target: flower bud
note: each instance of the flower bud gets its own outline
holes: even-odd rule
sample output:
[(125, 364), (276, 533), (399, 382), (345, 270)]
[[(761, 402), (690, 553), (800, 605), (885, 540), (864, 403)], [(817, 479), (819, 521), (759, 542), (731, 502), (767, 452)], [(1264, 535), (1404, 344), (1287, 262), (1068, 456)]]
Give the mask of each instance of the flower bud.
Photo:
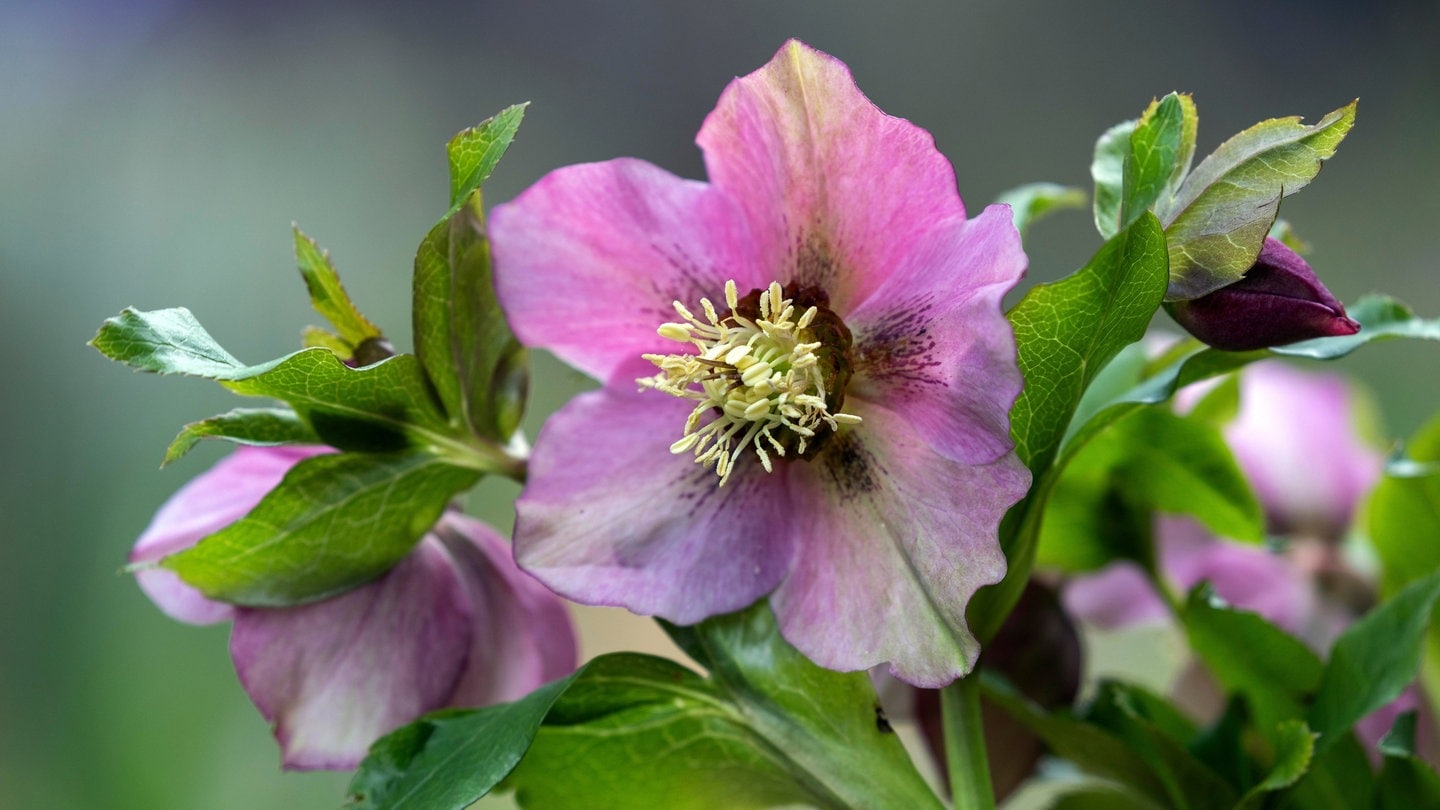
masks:
[(1175, 302), (1170, 307), (1171, 316), (1190, 333), (1212, 347), (1230, 351), (1249, 351), (1318, 337), (1351, 335), (1359, 331), (1361, 325), (1347, 316), (1343, 306), (1321, 283), (1304, 259), (1279, 240), (1267, 238), (1256, 262), (1239, 281), (1195, 299)]

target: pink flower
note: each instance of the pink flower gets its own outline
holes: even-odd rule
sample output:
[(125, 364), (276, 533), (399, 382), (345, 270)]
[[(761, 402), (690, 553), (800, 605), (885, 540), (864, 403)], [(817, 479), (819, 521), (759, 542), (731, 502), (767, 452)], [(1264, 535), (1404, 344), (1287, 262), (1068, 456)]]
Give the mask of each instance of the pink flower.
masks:
[(537, 439), (526, 488), (517, 503), (516, 554), (521, 566), (563, 595), (587, 604), (616, 605), (684, 624), (736, 610), (769, 593), (783, 636), (817, 663), (840, 671), (888, 662), (898, 678), (936, 687), (970, 670), (978, 648), (963, 615), (973, 591), (1002, 577), (1005, 563), (996, 539), (998, 520), (1028, 487), (1029, 475), (1011, 451), (1007, 413), (1022, 385), (1000, 299), (1022, 276), (1026, 261), (1008, 209), (998, 205), (967, 221), (951, 168), (925, 131), (880, 112), (860, 93), (843, 63), (792, 41), (764, 68), (729, 85), (698, 135), (711, 183), (683, 180), (633, 158), (562, 168), (491, 214), (498, 296), (518, 336), (601, 380), (603, 389), (580, 396), (550, 419)]
[(1383, 465), (1382, 453), (1364, 438), (1362, 399), (1346, 379), (1338, 375), (1303, 371), (1285, 363), (1268, 361), (1251, 365), (1240, 375), (1241, 405), (1236, 419), (1225, 428), (1226, 439), (1264, 507), (1271, 531), (1278, 534), (1303, 534), (1333, 542), (1342, 539), (1349, 528), (1354, 508), (1378, 481)]
[[(508, 545), (489, 527), (456, 513), (448, 513), (408, 556), (382, 577), (334, 598), (301, 606), (277, 609), (243, 608), (208, 600), (169, 571), (158, 567), (137, 569), (136, 576), (148, 596), (170, 617), (197, 625), (232, 619), (231, 656), (244, 689), (275, 730), (287, 769), (354, 769), (375, 739), (431, 710), (452, 706), (477, 706), (513, 700), (575, 668), (576, 643), (564, 604), (513, 565)], [(162, 506), (131, 552), (131, 563), (152, 562), (183, 549), (245, 515), (298, 461), (326, 450), (299, 447), (241, 448), (183, 487)]]

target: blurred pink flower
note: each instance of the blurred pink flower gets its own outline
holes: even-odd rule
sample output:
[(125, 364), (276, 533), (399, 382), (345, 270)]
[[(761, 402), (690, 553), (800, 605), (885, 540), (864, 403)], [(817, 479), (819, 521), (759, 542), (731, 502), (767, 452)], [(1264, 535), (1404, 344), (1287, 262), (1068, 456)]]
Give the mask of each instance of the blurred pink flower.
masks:
[(1000, 299), (1022, 276), (1026, 261), (1008, 208), (996, 206), (967, 221), (952, 169), (924, 130), (882, 113), (861, 94), (844, 64), (792, 40), (763, 69), (730, 84), (698, 135), (711, 182), (685, 181), (641, 160), (623, 159), (557, 169), (490, 217), (498, 296), (518, 336), (601, 380), (603, 389), (580, 396), (549, 420), (537, 439), (526, 488), (517, 503), (516, 559), (551, 588), (584, 604), (617, 605), (684, 624), (741, 608), (768, 594), (784, 637), (812, 659), (832, 669), (856, 670), (887, 661), (898, 678), (936, 687), (971, 669), (978, 649), (964, 616), (974, 590), (1001, 579), (1006, 564), (997, 542), (997, 521), (1028, 487), (1029, 475), (1012, 452), (1007, 414), (1022, 385)]
[[(569, 673), (575, 667), (576, 643), (564, 604), (514, 565), (508, 544), (484, 524), (454, 512), (446, 514), (406, 558), (380, 578), (335, 597), (291, 608), (245, 608), (208, 600), (165, 568), (151, 567), (135, 571), (142, 589), (167, 615), (195, 625), (232, 620), (231, 656), (244, 689), (275, 730), (287, 769), (348, 769), (355, 768), (375, 739), (427, 712), (449, 706), (477, 706), (517, 699), (545, 682)], [(241, 448), (183, 487), (162, 506), (129, 555), (132, 563), (155, 562), (242, 518), (299, 461), (327, 450), (310, 447)]]

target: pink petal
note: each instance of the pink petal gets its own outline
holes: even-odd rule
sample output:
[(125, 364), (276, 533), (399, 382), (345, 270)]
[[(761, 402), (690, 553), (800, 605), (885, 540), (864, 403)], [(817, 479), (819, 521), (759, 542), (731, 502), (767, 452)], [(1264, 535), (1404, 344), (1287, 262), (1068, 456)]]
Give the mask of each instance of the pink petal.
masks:
[(1381, 454), (1358, 437), (1356, 397), (1342, 376), (1303, 372), (1278, 361), (1252, 364), (1241, 375), (1241, 407), (1237, 419), (1225, 429), (1226, 438), (1266, 510), (1274, 531), (1285, 533), (1301, 531), (1339, 540), (1347, 531), (1354, 508), (1375, 483), (1382, 467)]
[(577, 642), (565, 603), (514, 564), (510, 545), (485, 524), (452, 512), (433, 531), (453, 557), (474, 609), (468, 665), (448, 703), (457, 706), (482, 706), (519, 699), (542, 684), (571, 673), (577, 664)]
[(236, 609), (230, 650), (242, 685), (265, 717), (274, 725), (287, 769), (350, 769), (357, 765), (375, 739), (431, 710), (444, 706), (455, 688), (471, 648), (471, 603), (450, 557), (438, 542), (428, 536), (416, 550), (381, 578), (332, 599), (298, 607), (275, 609)]
[(1142, 569), (1134, 563), (1123, 561), (1111, 564), (1097, 573), (1072, 578), (1063, 592), (1063, 601), (1067, 610), (1080, 620), (1106, 630), (1114, 630), (1142, 624), (1163, 623), (1169, 619), (1170, 611), (1155, 592)]
[(1000, 581), (1006, 564), (995, 537), (1002, 514), (1028, 489), (1029, 473), (1012, 454), (984, 466), (961, 465), (938, 454), (901, 415), (866, 402), (853, 410), (865, 420), (861, 426), (833, 440), (813, 462), (792, 463), (787, 470), (792, 488), (798, 545), (793, 570), (771, 597), (782, 635), (815, 662), (830, 669), (853, 671), (889, 661), (891, 674), (918, 687), (938, 687), (971, 670), (979, 647), (964, 621), (967, 602), (980, 586)]
[[(129, 563), (152, 563), (192, 546), (201, 539), (229, 525), (245, 515), (302, 459), (325, 452), (327, 448), (287, 446), (275, 447), (254, 447), (242, 446), (184, 486), (162, 505), (137, 541), (129, 556)], [(176, 620), (196, 624), (207, 624), (229, 619), (233, 614), (233, 606), (207, 599), (166, 568), (138, 568), (134, 574), (141, 588), (162, 611)]]
[(714, 472), (695, 463), (689, 454), (670, 454), (669, 445), (680, 436), (692, 404), (660, 393), (606, 390), (580, 395), (547, 421), (537, 440), (526, 487), (517, 502), (516, 558), (520, 566), (556, 592), (582, 604), (618, 606), (685, 625), (744, 607), (771, 590), (788, 568), (792, 546), (792, 521), (784, 473), (766, 474), (757, 462), (740, 464), (722, 489)]
[(799, 281), (827, 291), (834, 310), (842, 316), (867, 298), (905, 258), (913, 241), (940, 221), (965, 217), (951, 165), (936, 149), (931, 135), (909, 122), (884, 114), (861, 93), (844, 63), (792, 40), (763, 68), (729, 84), (698, 135), (712, 183), (728, 192), (743, 207), (766, 281)]
[(661, 323), (679, 320), (671, 303), (677, 299), (698, 313), (698, 299), (708, 297), (723, 309), (724, 281), (734, 278), (743, 293), (774, 280), (758, 277), (749, 235), (737, 209), (724, 194), (703, 183), (680, 179), (644, 161), (622, 159), (571, 166), (550, 173), (512, 202), (493, 209), (489, 226), (493, 244), (497, 296), (521, 342), (548, 349), (570, 364), (604, 381), (645, 352), (673, 353), (675, 344), (656, 335)]
[(1001, 299), (1023, 276), (1027, 261), (1007, 206), (991, 206), (978, 218), (967, 221), (953, 219), (920, 236), (909, 254), (878, 290), (846, 319), (855, 336), (856, 372), (848, 394), (884, 404), (902, 414), (940, 454), (965, 463), (988, 463), (1011, 451), (1009, 412), (1022, 386), (1012, 330), (1002, 311)]

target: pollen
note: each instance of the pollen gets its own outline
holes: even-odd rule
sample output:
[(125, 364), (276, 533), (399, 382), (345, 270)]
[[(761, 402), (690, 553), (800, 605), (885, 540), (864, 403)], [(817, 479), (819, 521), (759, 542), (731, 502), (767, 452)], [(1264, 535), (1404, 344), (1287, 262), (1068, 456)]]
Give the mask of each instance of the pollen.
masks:
[[(844, 390), (828, 390), (848, 380), (848, 369), (839, 382), (824, 361), (825, 342), (812, 327), (822, 314), (835, 317), (815, 304), (800, 311), (778, 282), (758, 292), (758, 307), (751, 296), (740, 299), (734, 280), (725, 282), (726, 311), (722, 315), (708, 299), (701, 299), (702, 319), (677, 300), (673, 306), (681, 321), (662, 324), (657, 331), (664, 338), (691, 346), (692, 352), (643, 355), (660, 369), (654, 376), (637, 379), (642, 390), (651, 389), (696, 402), (684, 426), (682, 437), (671, 445), (671, 453), (692, 453), (697, 463), (715, 470), (723, 486), (748, 447), (768, 473), (774, 470), (774, 460), (791, 452), (800, 457), (825, 434), (862, 421), (856, 415), (839, 412)], [(842, 350), (848, 351), (848, 331), (841, 327), (846, 343)]]

